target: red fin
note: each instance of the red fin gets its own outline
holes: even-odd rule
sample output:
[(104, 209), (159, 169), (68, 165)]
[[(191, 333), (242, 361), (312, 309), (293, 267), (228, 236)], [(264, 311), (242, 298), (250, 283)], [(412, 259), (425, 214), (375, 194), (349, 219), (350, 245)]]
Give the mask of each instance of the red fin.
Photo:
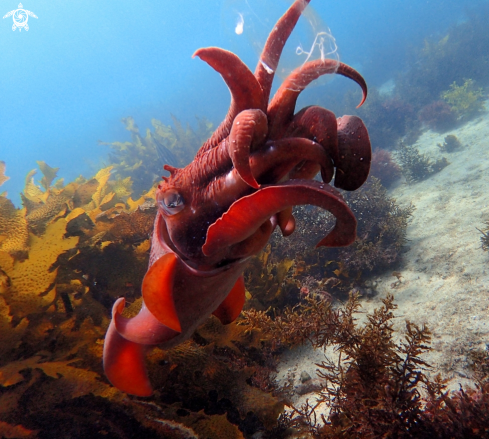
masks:
[[(116, 387), (122, 391), (137, 396), (149, 396), (153, 393), (151, 385), (148, 378), (144, 359), (147, 348), (143, 345), (126, 340), (119, 334), (115, 326), (115, 321), (113, 317), (106, 335), (104, 344), (103, 363), (105, 373), (110, 382)], [(114, 305), (113, 310), (113, 314), (120, 313), (124, 307), (124, 299), (119, 299)]]
[(245, 289), (243, 276), (240, 276), (236, 282), (232, 289), (224, 300), (219, 306), (213, 313), (220, 320), (222, 324), (229, 324), (235, 320), (240, 314), (244, 304), (245, 300)]
[(142, 294), (146, 305), (148, 309), (155, 317), (159, 321), (164, 325), (177, 332), (181, 332), (181, 327), (174, 303), (173, 292), (173, 281), (177, 260), (177, 256), (173, 253), (167, 253), (155, 262), (150, 268), (143, 279), (142, 288)]

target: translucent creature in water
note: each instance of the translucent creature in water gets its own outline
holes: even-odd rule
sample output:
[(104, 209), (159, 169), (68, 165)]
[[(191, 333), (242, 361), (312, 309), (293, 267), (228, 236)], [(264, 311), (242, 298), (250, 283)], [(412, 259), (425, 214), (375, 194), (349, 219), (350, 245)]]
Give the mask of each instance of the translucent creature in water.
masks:
[(235, 29), (235, 33), (240, 36), (243, 32), (244, 26), (244, 18), (242, 14), (238, 12), (238, 18)]
[[(227, 48), (235, 53), (239, 53), (248, 65), (255, 65), (257, 58), (261, 53), (268, 34), (275, 22), (275, 18), (283, 12), (283, 3), (269, 0), (225, 0), (221, 12), (221, 34), (227, 41)], [(305, 10), (284, 49), (276, 74), (282, 79), (287, 77), (294, 69), (303, 65), (308, 61), (332, 59), (339, 62), (338, 47), (329, 27), (323, 22), (316, 11), (309, 5)], [(317, 81), (320, 85), (330, 80), (331, 75), (324, 75)], [(273, 72), (267, 60), (262, 60), (262, 64)]]

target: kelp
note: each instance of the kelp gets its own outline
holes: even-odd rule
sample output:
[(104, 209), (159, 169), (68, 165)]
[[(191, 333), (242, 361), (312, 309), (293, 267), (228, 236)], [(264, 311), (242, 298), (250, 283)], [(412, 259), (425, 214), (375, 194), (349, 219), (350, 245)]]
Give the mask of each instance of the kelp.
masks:
[(484, 110), (484, 98), (485, 96), (482, 88), (476, 88), (474, 80), (470, 79), (466, 79), (460, 87), (456, 82), (451, 83), (449, 90), (444, 91), (440, 96), (452, 107), (450, 108), (460, 116), (468, 115), (469, 116)]
[(187, 165), (193, 158), (198, 149), (210, 136), (213, 130), (212, 124), (205, 118), (197, 119), (197, 130), (192, 129), (188, 123), (185, 128), (178, 119), (172, 115), (173, 126), (164, 124), (160, 121), (155, 119), (150, 120), (154, 130), (147, 129), (143, 138), (133, 118), (129, 117), (121, 119), (126, 128), (131, 134), (131, 141), (121, 142), (100, 142), (100, 144), (110, 146), (112, 151), (109, 155), (109, 159), (114, 168), (116, 177), (123, 180), (131, 177), (134, 192), (138, 196), (145, 191), (161, 178), (164, 164), (180, 167)]
[[(65, 425), (63, 435), (85, 434), (89, 437), (102, 437), (107, 431), (114, 437), (203, 437), (242, 437), (263, 428), (273, 428), (276, 419), (283, 409), (283, 402), (272, 394), (274, 387), (271, 377), (275, 362), (270, 350), (263, 350), (261, 341), (244, 326), (224, 326), (215, 318), (210, 319), (187, 343), (166, 352), (156, 349), (150, 357), (149, 367), (157, 378), (159, 391), (152, 400), (153, 408), (141, 407), (137, 399), (129, 399), (107, 382), (102, 370), (102, 346), (114, 300), (124, 294), (130, 303), (129, 309), (136, 313), (140, 304), (140, 286), (147, 267), (155, 212), (154, 187), (135, 200), (131, 198), (131, 178), (112, 180), (112, 167), (106, 167), (89, 180), (81, 177), (62, 188), (52, 177), (39, 184), (34, 180), (35, 172), (28, 173), (24, 194), (25, 208), (18, 210), (3, 196), (9, 212), (20, 212), (25, 225), (24, 261), (16, 254), (0, 251), (0, 376), (0, 431), (2, 435), (23, 434), (27, 437), (56, 437), (61, 435), (61, 425)], [(31, 212), (50, 212), (37, 215), (24, 215), (29, 208)], [(47, 414), (54, 422), (45, 422)], [(117, 417), (123, 418), (119, 427)]]
[[(5, 252), (20, 259), (25, 258), (28, 245), (28, 237), (27, 222), (25, 218), (25, 210), (16, 209), (12, 202), (7, 197), (7, 193), (0, 194), (0, 252)], [(6, 163), (0, 160), (0, 186), (10, 178), (5, 175), (6, 167)]]

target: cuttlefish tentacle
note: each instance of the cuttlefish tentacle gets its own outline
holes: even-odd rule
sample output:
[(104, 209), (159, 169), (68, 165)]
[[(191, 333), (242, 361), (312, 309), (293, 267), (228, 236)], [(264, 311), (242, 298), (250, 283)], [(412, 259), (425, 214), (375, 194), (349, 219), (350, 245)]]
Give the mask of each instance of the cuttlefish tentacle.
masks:
[[(249, 161), (252, 174), (260, 184), (274, 184), (282, 180), (292, 173), (297, 176), (304, 175), (304, 178), (312, 178), (321, 169), (323, 179), (327, 184), (331, 181), (334, 171), (332, 158), (322, 146), (311, 140), (303, 138), (285, 138), (268, 143), (263, 147), (251, 154)], [(221, 205), (229, 205), (241, 196), (249, 195), (252, 189), (240, 176), (237, 169), (233, 168), (229, 173), (223, 174), (209, 183), (206, 192), (206, 201), (218, 200)], [(316, 170), (312, 176), (310, 172), (303, 174), (304, 170), (311, 165)]]
[(288, 177), (291, 172), (300, 175), (300, 170), (308, 164), (314, 165), (316, 171), (313, 176), (321, 169), (324, 183), (330, 183), (334, 171), (332, 159), (326, 150), (321, 145), (314, 141), (305, 138), (297, 137), (286, 138), (267, 143), (267, 148), (260, 150), (253, 154), (250, 161), (253, 174), (257, 176), (258, 180), (263, 184), (274, 184)]
[(314, 140), (322, 146), (332, 158), (335, 164), (338, 160), (338, 150), (337, 127), (336, 117), (334, 113), (324, 108), (316, 106), (311, 106), (303, 109), (294, 116), (285, 134), (285, 137), (303, 137)]
[(332, 231), (316, 245), (319, 246), (338, 247), (350, 245), (354, 241), (356, 234), (356, 220), (354, 215), (343, 199), (339, 192), (327, 184), (308, 180), (291, 180), (281, 184), (265, 186), (249, 196), (243, 197), (232, 204), (228, 210), (214, 223), (208, 229), (205, 243), (202, 248), (204, 255), (211, 255), (222, 247), (237, 243), (253, 235), (257, 229), (274, 215), (292, 206), (308, 204), (315, 205), (331, 212), (336, 218), (336, 224)]
[(196, 158), (216, 146), (229, 135), (234, 119), (241, 111), (249, 109), (259, 109), (266, 112), (266, 104), (261, 87), (253, 74), (238, 56), (226, 50), (216, 47), (200, 48), (194, 53), (193, 57), (197, 56), (208, 64), (222, 76), (230, 91), (231, 95), (231, 103), (227, 115), (223, 121), (208, 140), (202, 146), (197, 153)]
[(275, 94), (268, 107), (267, 112), (269, 119), (269, 138), (279, 138), (283, 130), (292, 120), (294, 113), (297, 99), (301, 92), (314, 80), (323, 75), (336, 73), (351, 79), (361, 87), (362, 91), (362, 99), (358, 107), (362, 105), (367, 96), (367, 86), (365, 81), (361, 75), (355, 70), (346, 64), (330, 59), (311, 61), (293, 71), (284, 81)]
[(229, 138), (228, 150), (234, 166), (240, 177), (250, 186), (256, 189), (260, 187), (252, 173), (249, 161), (250, 157), (250, 153), (252, 145), (257, 145), (262, 144), (267, 134), (268, 122), (265, 113), (258, 109), (245, 110), (238, 114), (233, 122)]
[(303, 11), (311, 0), (301, 0), (295, 2), (277, 22), (268, 37), (263, 50), (259, 61), (255, 70), (255, 75), (262, 88), (265, 102), (268, 102), (275, 72), (277, 68), (284, 46), (296, 24)]

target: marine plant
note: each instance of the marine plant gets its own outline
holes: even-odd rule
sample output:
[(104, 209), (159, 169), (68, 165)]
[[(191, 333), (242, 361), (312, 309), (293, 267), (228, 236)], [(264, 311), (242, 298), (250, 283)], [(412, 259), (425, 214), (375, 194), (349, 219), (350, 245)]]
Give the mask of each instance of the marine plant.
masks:
[(481, 247), (484, 252), (485, 251), (489, 251), (489, 221), (488, 219), (485, 223), (486, 227), (481, 230), (482, 229), (476, 229), (483, 235), (480, 237)]
[(401, 178), (402, 174), (401, 169), (397, 163), (393, 161), (392, 156), (390, 152), (382, 149), (377, 149), (373, 151), (370, 171), (369, 175), (378, 179), (384, 187), (389, 188), (393, 183)]
[(132, 117), (121, 119), (126, 128), (131, 134), (131, 141), (121, 142), (99, 142), (103, 145), (109, 145), (113, 151), (109, 155), (109, 161), (114, 167), (115, 176), (121, 179), (129, 177), (133, 180), (135, 194), (139, 196), (161, 178), (163, 164), (174, 166), (184, 166), (189, 163), (202, 143), (212, 134), (213, 128), (212, 124), (205, 118), (197, 119), (197, 129), (193, 130), (188, 123), (185, 128), (176, 117), (172, 116), (173, 126), (164, 124), (155, 118), (151, 120), (153, 131), (148, 128), (144, 137), (140, 134), (140, 130)]
[[(391, 294), (382, 300), (383, 305), (361, 322), (356, 316), (360, 310), (359, 296), (354, 293), (340, 309), (319, 300), (310, 299), (273, 317), (262, 311), (248, 311), (244, 313), (244, 322), (261, 332), (268, 343), (278, 343), (291, 346), (307, 342), (318, 348), (334, 347), (338, 355), (336, 359), (327, 358), (319, 365), (318, 374), (324, 385), (314, 403), (307, 402), (298, 408), (289, 403), (293, 410), (282, 415), (272, 437), (284, 438), (293, 431), (295, 435), (308, 434), (314, 438), (377, 438), (381, 437), (412, 438), (485, 438), (489, 432), (489, 365), (487, 352), (478, 353), (472, 361), (476, 375), (477, 383), (475, 388), (462, 389), (450, 394), (441, 375), (431, 378), (427, 372), (432, 368), (422, 356), (430, 351), (431, 334), (428, 328), (406, 321), (406, 328), (402, 338), (399, 342), (393, 328), (394, 313), (396, 307)], [(328, 414), (319, 415), (316, 408), (321, 404), (326, 404), (329, 408)]]
[[(27, 256), (28, 240), (27, 222), (25, 218), (25, 211), (15, 208), (14, 204), (7, 198), (7, 194), (5, 192), (0, 195), (0, 252), (5, 252), (22, 261)], [(5, 175), (6, 166), (5, 162), (0, 161), (0, 186), (10, 178)]]
[(355, 109), (357, 96), (355, 92), (349, 92), (346, 97), (345, 111), (349, 113), (355, 114), (362, 118), (369, 127), (369, 135), (372, 143), (376, 148), (383, 149), (391, 149), (398, 139), (408, 134), (416, 131), (415, 127), (417, 123), (415, 110), (412, 105), (399, 95), (391, 96), (385, 96), (379, 93), (378, 89), (372, 86), (369, 90), (369, 98), (361, 108)]
[(419, 118), (420, 122), (437, 132), (444, 132), (450, 129), (453, 129), (457, 122), (457, 115), (447, 102), (437, 100), (421, 108), (419, 112)]
[(410, 68), (398, 78), (396, 85), (396, 91), (413, 105), (414, 109), (419, 109), (439, 99), (441, 94), (449, 89), (454, 82), (459, 84), (470, 78), (482, 86), (488, 85), (489, 81), (487, 74), (487, 55), (489, 48), (489, 37), (487, 33), (487, 21), (489, 17), (489, 7), (482, 4), (468, 12), (468, 19), (464, 22), (453, 25), (443, 37), (436, 36), (426, 39), (423, 46), (412, 50)]
[(471, 79), (465, 79), (464, 83), (460, 86), (455, 82), (451, 83), (449, 90), (443, 92), (441, 96), (459, 116), (470, 116), (484, 110), (484, 93), (482, 88), (475, 88), (475, 82)]
[(373, 293), (368, 285), (373, 275), (395, 267), (400, 261), (402, 249), (406, 242), (406, 232), (409, 220), (414, 210), (414, 205), (401, 206), (392, 198), (387, 195), (387, 191), (375, 177), (369, 177), (366, 184), (358, 191), (344, 194), (345, 200), (359, 220), (357, 227), (357, 238), (352, 245), (344, 248), (311, 250), (312, 246), (320, 239), (324, 231), (334, 226), (334, 218), (313, 207), (303, 206), (294, 209), (294, 215), (297, 222), (295, 234), (285, 238), (277, 234), (272, 236), (270, 247), (251, 261), (249, 269), (245, 273), (247, 291), (253, 297), (248, 303), (257, 310), (266, 310), (269, 306), (276, 307), (293, 306), (308, 297), (320, 297), (326, 301), (345, 296), (351, 289), (355, 289), (365, 295)]
[(443, 144), (437, 144), (441, 151), (444, 152), (452, 152), (462, 147), (462, 145), (459, 139), (454, 135), (449, 135), (444, 138), (444, 140)]
[(401, 141), (395, 153), (396, 159), (400, 164), (404, 175), (407, 181), (412, 184), (423, 180), (440, 171), (449, 164), (445, 157), (434, 162), (428, 158), (425, 154), (421, 154), (418, 149), (413, 145), (407, 145)]

